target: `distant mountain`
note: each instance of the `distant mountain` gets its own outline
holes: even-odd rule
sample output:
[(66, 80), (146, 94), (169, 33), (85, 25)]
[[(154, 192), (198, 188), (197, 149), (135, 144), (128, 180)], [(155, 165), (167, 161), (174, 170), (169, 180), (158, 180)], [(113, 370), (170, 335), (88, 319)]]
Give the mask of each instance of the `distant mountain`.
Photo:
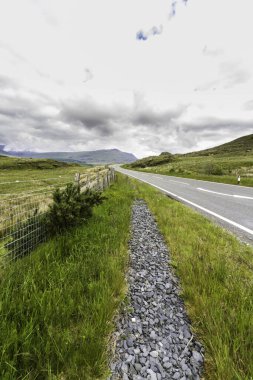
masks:
[(123, 152), (117, 149), (101, 150), (92, 151), (72, 152), (50, 152), (40, 153), (25, 151), (20, 152), (16, 151), (4, 151), (4, 145), (0, 145), (0, 154), (3, 154), (18, 157), (41, 158), (47, 158), (54, 159), (59, 161), (72, 162), (91, 164), (130, 163), (138, 159), (131, 153)]
[(239, 138), (224, 144), (211, 148), (204, 150), (188, 153), (183, 156), (199, 156), (220, 155), (226, 155), (245, 154), (249, 154), (247, 153), (253, 154), (253, 134), (251, 134)]

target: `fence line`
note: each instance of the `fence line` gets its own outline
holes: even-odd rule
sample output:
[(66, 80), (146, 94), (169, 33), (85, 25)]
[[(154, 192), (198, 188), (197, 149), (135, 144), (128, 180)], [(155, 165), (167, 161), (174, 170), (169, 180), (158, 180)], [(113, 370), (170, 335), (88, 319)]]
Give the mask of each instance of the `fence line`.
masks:
[[(4, 199), (0, 199), (0, 267), (29, 253), (35, 249), (37, 245), (46, 240), (45, 224), (43, 222), (43, 217), (49, 206), (53, 201), (52, 195), (55, 188), (55, 185), (49, 185), (50, 189), (44, 190), (41, 189), (19, 194), (0, 195)], [(84, 174), (76, 173), (74, 180), (75, 183), (80, 186), (81, 192), (91, 189), (102, 191), (115, 179), (115, 172), (113, 168), (98, 168), (96, 172), (89, 169)]]

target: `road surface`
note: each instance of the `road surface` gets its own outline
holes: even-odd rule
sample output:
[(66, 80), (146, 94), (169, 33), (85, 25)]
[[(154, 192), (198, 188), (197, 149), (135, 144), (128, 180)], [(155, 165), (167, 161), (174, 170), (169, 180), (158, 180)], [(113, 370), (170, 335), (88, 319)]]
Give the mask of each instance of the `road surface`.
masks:
[(182, 202), (198, 211), (234, 233), (242, 240), (253, 245), (253, 188), (236, 185), (231, 185), (205, 181), (175, 177), (157, 174), (133, 171), (124, 169), (119, 166), (115, 166), (116, 170), (131, 177), (135, 178), (151, 185), (164, 192), (169, 196)]

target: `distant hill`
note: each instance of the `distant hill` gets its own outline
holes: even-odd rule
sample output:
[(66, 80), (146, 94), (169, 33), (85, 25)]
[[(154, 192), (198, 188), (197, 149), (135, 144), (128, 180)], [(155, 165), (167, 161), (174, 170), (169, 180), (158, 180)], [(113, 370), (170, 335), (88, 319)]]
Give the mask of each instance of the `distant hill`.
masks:
[(13, 151), (4, 151), (4, 145), (0, 145), (0, 154), (5, 154), (10, 156), (32, 158), (47, 158), (57, 160), (59, 161), (72, 162), (83, 164), (98, 164), (121, 163), (131, 163), (137, 159), (133, 154), (121, 151), (117, 149), (101, 150), (92, 151), (72, 152), (50, 152), (40, 153), (25, 151), (21, 152)]
[(230, 142), (223, 144), (219, 146), (204, 150), (182, 154), (177, 154), (173, 155), (167, 152), (164, 152), (157, 156), (149, 156), (133, 162), (128, 167), (137, 168), (143, 168), (147, 167), (160, 166), (166, 164), (172, 163), (175, 161), (181, 161), (187, 159), (187, 157), (194, 157), (215, 156), (234, 157), (232, 156), (243, 155), (248, 156), (253, 155), (253, 134), (244, 136)]
[(219, 146), (195, 152), (188, 153), (183, 156), (199, 156), (220, 155), (228, 155), (253, 153), (253, 134), (251, 134), (239, 138), (227, 143), (220, 145)]
[(174, 157), (171, 153), (167, 152), (163, 152), (158, 156), (149, 156), (142, 159), (136, 161), (130, 164), (132, 165), (129, 165), (133, 168), (137, 167), (142, 168), (155, 166), (164, 164), (172, 162), (176, 159)]
[(0, 155), (0, 170), (20, 170), (25, 169), (23, 170), (30, 169), (41, 169), (39, 170), (46, 169), (52, 169), (69, 167), (76, 166), (77, 164), (62, 162), (50, 159), (40, 159), (20, 158)]
[(253, 186), (253, 134), (251, 134), (212, 148), (200, 151), (183, 154), (170, 155), (169, 153), (164, 153), (157, 156), (150, 156), (124, 166), (127, 168), (137, 169), (153, 173), (167, 175), (213, 181), (233, 184), (237, 184), (237, 176), (240, 174), (243, 186)]

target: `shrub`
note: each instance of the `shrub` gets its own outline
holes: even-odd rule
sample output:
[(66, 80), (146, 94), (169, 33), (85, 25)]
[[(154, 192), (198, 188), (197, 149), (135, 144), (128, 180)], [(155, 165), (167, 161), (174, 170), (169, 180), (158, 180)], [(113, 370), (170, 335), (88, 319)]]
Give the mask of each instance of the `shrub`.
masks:
[(92, 213), (92, 207), (99, 204), (103, 201), (104, 197), (102, 197), (100, 192), (91, 191), (89, 189), (82, 193), (79, 186), (73, 184), (69, 184), (62, 190), (56, 189), (53, 195), (53, 203), (46, 214), (46, 222), (48, 231), (52, 235), (59, 233), (70, 228), (81, 224), (91, 217)]
[(37, 214), (37, 209), (34, 215), (31, 215), (28, 220), (18, 223), (11, 237), (11, 241), (5, 244), (5, 248), (9, 253), (9, 257), (12, 259), (20, 258), (27, 255), (34, 250), (39, 243), (46, 240), (49, 236), (53, 236), (72, 227), (78, 226), (86, 221), (92, 214), (92, 209), (94, 206), (99, 204), (105, 199), (100, 192), (93, 191), (89, 189), (82, 193), (79, 186), (72, 184), (68, 184), (67, 187), (62, 190), (58, 188), (53, 192), (53, 203), (45, 214)]
[(219, 165), (211, 164), (207, 164), (204, 169), (204, 172), (209, 175), (222, 175), (224, 174), (222, 169)]

